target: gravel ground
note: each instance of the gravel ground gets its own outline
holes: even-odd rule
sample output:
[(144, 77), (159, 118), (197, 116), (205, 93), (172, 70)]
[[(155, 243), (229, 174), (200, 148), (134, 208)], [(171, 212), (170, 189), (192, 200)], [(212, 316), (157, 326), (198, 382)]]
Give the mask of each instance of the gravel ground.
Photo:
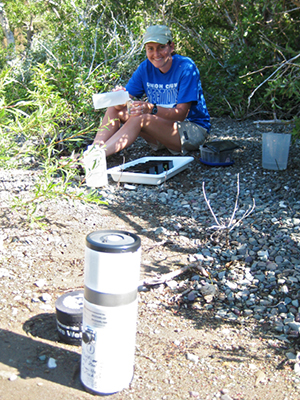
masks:
[[(39, 212), (47, 216), (47, 225), (43, 228), (29, 228), (25, 214), (11, 208), (14, 196), (32, 199), (32, 189), (39, 176), (39, 171), (0, 171), (1, 226), (0, 231), (0, 350), (0, 399), (91, 399), (95, 397), (83, 389), (79, 379), (80, 347), (59, 342), (55, 317), (55, 301), (63, 292), (83, 288), (85, 236), (93, 230), (118, 229), (137, 233), (142, 242), (141, 282), (139, 290), (139, 312), (137, 326), (135, 372), (131, 387), (109, 397), (113, 399), (182, 399), (248, 399), (298, 399), (300, 395), (300, 358), (298, 363), (300, 320), (300, 223), (299, 142), (291, 146), (287, 170), (281, 171), (264, 170), (261, 166), (261, 133), (275, 129), (272, 125), (257, 125), (250, 121), (239, 122), (225, 119), (214, 119), (211, 139), (230, 139), (240, 145), (234, 156), (235, 164), (229, 167), (209, 167), (200, 162), (198, 152), (193, 152), (194, 160), (187, 169), (159, 186), (136, 185), (129, 190), (109, 178), (109, 185), (98, 190), (108, 204), (100, 206), (62, 200), (48, 200), (39, 206)], [(150, 155), (170, 155), (166, 152), (151, 153), (141, 139), (124, 153), (108, 158), (108, 168), (127, 161)], [(219, 223), (228, 226), (239, 190), (238, 205), (233, 222), (243, 219), (231, 231), (212, 228), (216, 223), (204, 199), (203, 182), (206, 196)], [(55, 359), (58, 367), (51, 369), (48, 365), (49, 358)], [(286, 127), (280, 126), (275, 131), (285, 131)], [(245, 213), (253, 208), (252, 212), (244, 220)]]

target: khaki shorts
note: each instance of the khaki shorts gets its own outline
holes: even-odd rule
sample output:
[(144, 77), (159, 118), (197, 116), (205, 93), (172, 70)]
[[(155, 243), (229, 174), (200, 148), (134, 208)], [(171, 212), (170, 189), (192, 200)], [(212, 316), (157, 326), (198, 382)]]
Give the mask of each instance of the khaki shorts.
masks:
[(177, 125), (180, 136), (181, 142), (181, 153), (184, 154), (188, 153), (189, 151), (198, 150), (200, 146), (204, 143), (208, 135), (207, 130), (201, 126), (195, 123), (188, 121), (183, 121), (181, 122), (177, 122)]
[[(207, 130), (199, 125), (195, 123), (188, 121), (178, 121), (177, 126), (180, 137), (181, 143), (181, 152), (176, 152), (172, 150), (168, 149), (170, 153), (174, 155), (187, 154), (189, 151), (198, 150), (200, 146), (204, 143), (208, 135)], [(160, 143), (154, 144), (152, 143), (148, 143), (154, 151), (166, 148), (165, 146)]]

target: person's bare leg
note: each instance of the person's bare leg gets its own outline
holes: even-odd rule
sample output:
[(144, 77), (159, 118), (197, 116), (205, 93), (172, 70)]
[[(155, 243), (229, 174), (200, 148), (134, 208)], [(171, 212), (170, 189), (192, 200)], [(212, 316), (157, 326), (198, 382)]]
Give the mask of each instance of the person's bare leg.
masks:
[(130, 117), (127, 122), (108, 139), (104, 144), (104, 148), (107, 156), (114, 154), (126, 148), (132, 144), (136, 140), (139, 135), (141, 130), (140, 121), (140, 117)]
[(147, 124), (141, 129), (140, 136), (144, 138), (148, 142), (156, 144), (159, 143), (163, 144), (166, 147), (172, 150), (177, 151), (181, 151), (181, 144), (180, 135), (178, 131), (177, 122), (174, 122), (163, 119), (156, 116), (151, 116), (151, 124)]
[(106, 112), (104, 116), (101, 124), (95, 137), (93, 142), (94, 144), (103, 145), (120, 129), (121, 123), (123, 123), (127, 120), (128, 116), (127, 112), (127, 108), (125, 107), (119, 111), (116, 107), (109, 107)]
[(130, 117), (124, 125), (106, 140), (105, 145), (106, 155), (109, 156), (120, 151), (129, 146), (136, 140), (139, 135), (149, 142), (155, 143), (158, 141), (172, 150), (177, 151), (181, 151), (181, 145), (179, 132), (178, 132), (176, 123), (148, 114), (147, 115), (135, 116)]

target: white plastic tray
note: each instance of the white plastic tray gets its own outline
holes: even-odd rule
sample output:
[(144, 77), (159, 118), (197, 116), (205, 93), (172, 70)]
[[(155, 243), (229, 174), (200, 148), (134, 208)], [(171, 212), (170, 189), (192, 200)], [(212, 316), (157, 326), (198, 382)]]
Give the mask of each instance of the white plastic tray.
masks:
[[(195, 159), (192, 157), (186, 157), (180, 156), (176, 157), (172, 156), (170, 157), (145, 157), (111, 168), (106, 171), (111, 175), (114, 181), (118, 182), (135, 183), (139, 184), (158, 185), (182, 171), (187, 168), (187, 165)], [(140, 163), (144, 163), (148, 161), (158, 161), (162, 160), (173, 160), (173, 168), (160, 174), (148, 174), (128, 172), (122, 170), (126, 168)]]

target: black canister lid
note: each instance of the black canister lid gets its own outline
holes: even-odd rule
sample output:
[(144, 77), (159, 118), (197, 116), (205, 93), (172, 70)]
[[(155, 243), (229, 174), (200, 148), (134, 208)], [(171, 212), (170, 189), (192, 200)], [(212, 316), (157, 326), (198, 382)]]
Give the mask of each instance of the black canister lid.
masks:
[(96, 231), (89, 234), (86, 238), (86, 246), (91, 249), (99, 252), (116, 253), (134, 252), (138, 250), (141, 244), (141, 241), (139, 237), (133, 233), (115, 230), (104, 230), (102, 231)]

